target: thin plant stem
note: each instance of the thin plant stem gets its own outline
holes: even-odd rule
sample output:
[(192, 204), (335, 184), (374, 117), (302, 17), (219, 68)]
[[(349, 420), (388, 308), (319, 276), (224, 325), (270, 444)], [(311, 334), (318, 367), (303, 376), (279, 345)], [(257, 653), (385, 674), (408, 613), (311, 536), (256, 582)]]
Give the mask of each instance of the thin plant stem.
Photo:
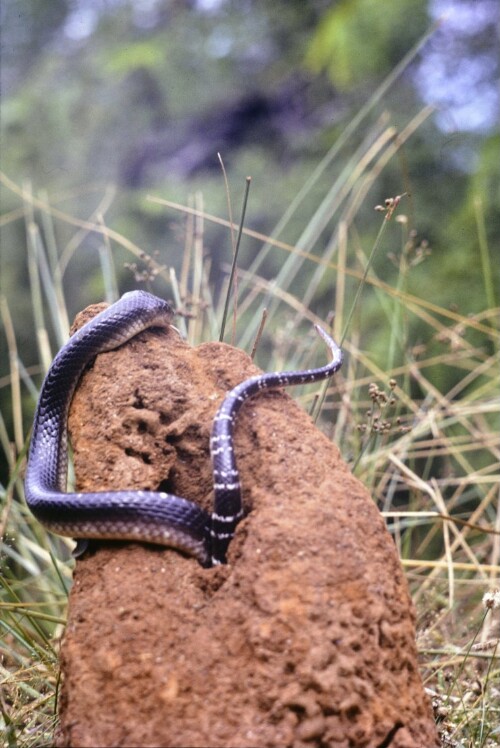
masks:
[[(249, 194), (251, 182), (251, 177), (247, 177), (241, 216), (233, 258), (224, 308), (219, 338), (219, 342), (223, 342), (231, 294), (234, 279), (237, 265), (238, 252), (240, 247)], [(234, 304), (236, 310), (237, 305), (237, 300), (235, 299)]]

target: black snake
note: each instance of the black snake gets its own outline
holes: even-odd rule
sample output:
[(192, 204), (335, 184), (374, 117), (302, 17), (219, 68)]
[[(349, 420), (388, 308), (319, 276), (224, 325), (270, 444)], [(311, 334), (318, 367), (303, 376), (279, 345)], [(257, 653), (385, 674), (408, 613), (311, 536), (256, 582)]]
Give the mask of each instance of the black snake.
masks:
[(66, 493), (67, 469), (67, 418), (72, 397), (84, 369), (99, 353), (116, 348), (148, 327), (169, 328), (174, 314), (170, 304), (144, 291), (136, 291), (123, 295), (120, 300), (97, 315), (75, 333), (56, 355), (42, 385), (34, 421), (25, 480), (26, 501), (33, 514), (45, 527), (56, 534), (80, 538), (121, 539), (134, 540), (174, 547), (196, 557), (204, 567), (225, 563), (228, 545), (243, 514), (240, 480), (234, 452), (233, 437), (235, 421), (241, 407), (247, 399), (268, 388), (312, 382), (330, 377), (341, 367), (343, 358), (341, 350), (321, 327), (315, 326), (332, 351), (332, 361), (324, 367), (301, 371), (256, 375), (238, 385), (227, 394), (214, 419), (210, 442), (214, 482), (214, 511), (210, 514), (191, 501), (164, 492), (138, 491), (106, 491), (91, 493)]

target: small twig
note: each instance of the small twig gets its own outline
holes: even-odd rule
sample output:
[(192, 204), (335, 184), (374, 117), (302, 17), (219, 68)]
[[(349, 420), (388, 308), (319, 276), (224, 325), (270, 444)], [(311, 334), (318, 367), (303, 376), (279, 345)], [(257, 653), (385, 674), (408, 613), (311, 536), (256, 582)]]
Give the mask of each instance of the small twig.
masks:
[(309, 410), (309, 414), (312, 418), (314, 414), (317, 403), (319, 399), (320, 395), (319, 393), (315, 393), (311, 406)]
[[(223, 341), (231, 293), (234, 278), (237, 264), (237, 260), (243, 229), (244, 222), (248, 200), (249, 191), (251, 182), (251, 177), (246, 177), (246, 186), (241, 217), (236, 244), (233, 255), (233, 259), (224, 309), (219, 342)], [(235, 299), (234, 306), (234, 313), (236, 317), (237, 303), (237, 299)]]
[(259, 327), (256, 336), (252, 349), (251, 354), (250, 353), (252, 361), (256, 353), (257, 348), (267, 319), (267, 309), (263, 309), (262, 315)]

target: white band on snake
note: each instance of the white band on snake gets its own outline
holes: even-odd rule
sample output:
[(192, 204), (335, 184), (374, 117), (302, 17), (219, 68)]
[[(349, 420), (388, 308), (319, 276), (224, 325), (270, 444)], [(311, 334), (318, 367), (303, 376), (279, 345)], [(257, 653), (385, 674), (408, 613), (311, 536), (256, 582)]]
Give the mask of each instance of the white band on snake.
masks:
[(309, 370), (257, 375), (241, 383), (227, 394), (214, 419), (210, 443), (214, 484), (214, 508), (211, 515), (192, 501), (163, 492), (141, 491), (104, 491), (88, 493), (67, 493), (67, 421), (71, 399), (85, 367), (97, 354), (116, 348), (149, 327), (170, 327), (173, 316), (172, 307), (166, 302), (144, 291), (136, 291), (122, 295), (121, 299), (96, 316), (75, 333), (57, 354), (43, 382), (35, 414), (25, 481), (26, 501), (33, 514), (47, 529), (59, 535), (81, 538), (133, 540), (177, 548), (194, 557), (205, 567), (225, 563), (228, 545), (243, 514), (240, 483), (233, 442), (234, 424), (240, 408), (247, 399), (268, 388), (313, 382), (330, 377), (341, 367), (343, 358), (341, 350), (320, 326), (315, 327), (332, 351), (332, 361), (324, 367)]

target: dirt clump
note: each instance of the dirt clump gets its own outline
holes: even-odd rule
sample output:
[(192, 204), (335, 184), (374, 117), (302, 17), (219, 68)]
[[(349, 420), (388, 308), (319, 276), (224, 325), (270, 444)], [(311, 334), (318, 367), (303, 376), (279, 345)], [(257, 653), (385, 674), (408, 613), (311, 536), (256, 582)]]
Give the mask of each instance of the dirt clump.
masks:
[[(228, 566), (206, 569), (174, 550), (130, 543), (95, 542), (76, 566), (62, 653), (59, 746), (181, 746), (255, 748), (431, 748), (438, 745), (431, 708), (420, 680), (414, 636), (414, 612), (392, 538), (365, 488), (350, 474), (337, 449), (288, 395), (278, 390), (260, 395), (246, 404), (238, 420), (235, 442), (247, 513), (231, 545)], [(100, 355), (82, 379), (71, 408), (70, 425), (78, 490), (163, 489), (212, 509), (209, 435), (213, 418), (227, 390), (258, 371), (246, 354), (225, 344), (211, 343), (192, 349), (173, 331), (147, 331), (115, 351)]]

